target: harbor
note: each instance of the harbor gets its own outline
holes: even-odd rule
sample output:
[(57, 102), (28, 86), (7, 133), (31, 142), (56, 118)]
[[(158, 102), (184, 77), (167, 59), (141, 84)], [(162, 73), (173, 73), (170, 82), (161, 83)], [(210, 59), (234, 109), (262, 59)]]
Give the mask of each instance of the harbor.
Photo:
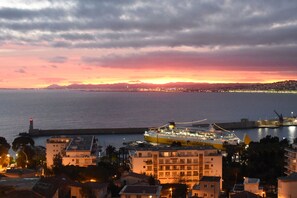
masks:
[[(28, 135), (32, 137), (54, 136), (63, 135), (98, 135), (121, 134), (143, 134), (151, 128), (155, 127), (137, 127), (115, 128), (88, 128), (82, 129), (84, 128), (76, 129), (35, 129), (33, 123), (33, 119), (30, 119), (30, 123), (28, 132), (19, 133), (20, 136), (24, 135)], [(282, 127), (297, 126), (297, 121), (296, 117), (285, 117), (281, 119), (259, 120), (255, 121), (251, 121), (245, 118), (241, 119), (239, 122), (235, 122), (209, 123), (200, 123), (192, 124), (191, 128), (192, 127), (197, 128), (206, 128), (210, 126), (214, 127), (217, 130), (236, 130), (246, 129), (269, 128), (277, 128)]]

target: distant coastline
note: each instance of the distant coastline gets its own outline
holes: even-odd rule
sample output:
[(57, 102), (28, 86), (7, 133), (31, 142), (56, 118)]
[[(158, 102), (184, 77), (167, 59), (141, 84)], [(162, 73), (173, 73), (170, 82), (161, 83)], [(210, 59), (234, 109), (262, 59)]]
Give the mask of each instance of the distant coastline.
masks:
[(59, 90), (63, 89), (70, 90), (79, 90), (105, 92), (143, 92), (231, 92), (264, 93), (286, 93), (297, 94), (297, 81), (291, 80), (287, 81), (283, 81), (271, 83), (217, 83), (213, 84), (209, 83), (201, 83), (181, 82), (161, 84), (141, 83), (130, 84), (128, 83), (104, 84), (72, 84), (67, 86), (53, 85), (48, 86), (46, 89), (54, 90), (58, 89)]
[(297, 94), (297, 81), (293, 80), (286, 80), (288, 81), (283, 81), (271, 83), (205, 83), (183, 82), (178, 82), (162, 84), (142, 83), (133, 83), (135, 84), (127, 83), (101, 84), (73, 84), (64, 86), (55, 84), (49, 86), (44, 88), (0, 88), (0, 90), (8, 90), (6, 91), (15, 90), (75, 90), (79, 91), (100, 92), (190, 92), (213, 93), (225, 93), (223, 92), (232, 93), (265, 93), (288, 94)]

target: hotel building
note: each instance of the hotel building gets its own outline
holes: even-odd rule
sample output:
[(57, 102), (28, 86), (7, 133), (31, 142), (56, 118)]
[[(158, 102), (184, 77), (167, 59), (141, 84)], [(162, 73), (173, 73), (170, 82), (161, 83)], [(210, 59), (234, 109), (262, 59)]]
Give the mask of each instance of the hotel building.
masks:
[(54, 157), (58, 154), (60, 154), (62, 158), (62, 164), (66, 166), (67, 165), (73, 165), (82, 167), (86, 167), (92, 165), (96, 165), (98, 153), (97, 146), (97, 141), (94, 136), (77, 136), (73, 137), (52, 137), (48, 139), (46, 143), (46, 153), (47, 167), (52, 169)]
[(199, 147), (145, 147), (143, 148), (139, 147), (135, 147), (134, 150), (130, 150), (130, 162), (132, 171), (138, 173), (144, 173), (147, 175), (152, 175), (162, 183), (183, 183), (192, 186), (197, 183), (204, 176), (215, 176), (222, 177), (222, 155), (215, 149), (211, 147)]

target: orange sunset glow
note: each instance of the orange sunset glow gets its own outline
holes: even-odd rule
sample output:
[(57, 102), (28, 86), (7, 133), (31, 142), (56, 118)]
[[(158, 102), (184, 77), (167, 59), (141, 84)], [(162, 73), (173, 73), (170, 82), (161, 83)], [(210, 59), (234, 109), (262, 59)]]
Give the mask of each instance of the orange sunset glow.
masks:
[[(190, 1), (185, 4), (179, 1), (145, 2), (133, 1), (118, 3), (110, 1), (70, 1), (66, 4), (53, 1), (37, 1), (33, 0), (30, 6), (20, 0), (14, 2), (6, 1), (0, 5), (1, 30), (0, 35), (0, 88), (44, 88), (53, 84), (63, 85), (78, 84), (106, 84), (123, 82), (130, 83), (147, 83), (162, 84), (172, 82), (244, 83), (264, 83), (297, 79), (297, 46), (296, 31), (297, 23), (293, 16), (297, 15), (292, 10), (292, 1), (285, 4), (278, 3), (266, 5), (261, 2), (232, 4), (231, 0), (219, 5), (214, 1), (205, 2)], [(281, 15), (280, 10), (284, 13), (292, 13), (285, 15)], [(101, 17), (93, 17), (94, 12)]]

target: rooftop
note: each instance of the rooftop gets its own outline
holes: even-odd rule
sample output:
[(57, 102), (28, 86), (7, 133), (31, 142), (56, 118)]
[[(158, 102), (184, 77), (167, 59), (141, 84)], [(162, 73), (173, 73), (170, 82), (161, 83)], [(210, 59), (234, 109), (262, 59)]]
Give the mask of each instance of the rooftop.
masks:
[(245, 177), (244, 180), (244, 184), (260, 183), (260, 179), (256, 178), (251, 178)]
[(68, 147), (67, 147), (66, 151), (90, 151), (92, 149), (94, 136), (74, 136), (72, 140)]
[(203, 176), (200, 180), (200, 181), (215, 182), (220, 182), (221, 177), (211, 176)]
[(170, 151), (187, 150), (215, 150), (216, 152), (216, 149), (211, 146), (191, 146), (175, 147), (160, 145), (158, 146), (144, 146), (146, 147), (137, 146), (128, 148), (129, 150), (144, 151)]
[(161, 190), (161, 186), (151, 186), (135, 185), (127, 185), (121, 190), (120, 194), (144, 194), (155, 195), (160, 194)]
[(244, 192), (235, 193), (237, 194), (230, 195), (230, 198), (258, 198), (262, 196), (260, 196), (255, 194), (247, 191), (242, 191)]
[(295, 172), (291, 173), (290, 175), (283, 177), (278, 178), (278, 180), (285, 181), (297, 181), (297, 173)]

